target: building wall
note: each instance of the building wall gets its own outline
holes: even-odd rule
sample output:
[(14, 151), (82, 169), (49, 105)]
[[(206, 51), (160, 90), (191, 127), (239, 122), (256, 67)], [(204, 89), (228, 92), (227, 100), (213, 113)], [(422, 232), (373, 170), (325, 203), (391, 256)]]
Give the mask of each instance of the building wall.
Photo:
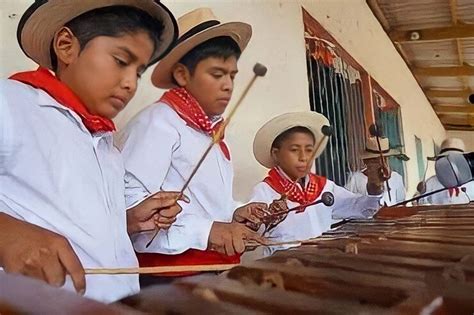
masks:
[[(238, 20), (250, 23), (253, 27), (254, 34), (248, 48), (243, 54), (239, 63), (240, 72), (237, 78), (234, 94), (234, 103), (252, 76), (252, 67), (258, 61), (269, 67), (266, 77), (258, 79), (231, 123), (225, 136), (232, 150), (232, 157), (235, 167), (235, 199), (246, 200), (254, 184), (261, 180), (266, 171), (253, 159), (252, 148), (253, 137), (260, 126), (269, 119), (283, 112), (309, 110), (303, 27), (301, 5), (311, 13), (369, 73), (387, 90), (402, 107), (402, 116), (407, 154), (413, 158), (407, 163), (408, 187), (410, 194), (414, 192), (418, 179), (415, 151), (415, 135), (422, 139), (424, 155), (433, 155), (433, 140), (439, 143), (445, 137), (445, 131), (412, 75), (366, 4), (364, 0), (216, 0), (212, 1), (162, 0), (177, 16), (200, 6), (210, 6), (218, 16), (224, 20)], [(22, 13), (33, 1), (21, 0), (2, 0), (0, 4), (0, 33), (2, 41), (0, 48), (0, 75), (4, 77), (18, 70), (29, 69), (35, 64), (27, 60), (16, 45), (16, 27)], [(142, 77), (136, 97), (115, 120), (120, 129), (129, 119), (145, 106), (158, 99), (163, 92), (153, 87), (149, 82), (150, 70)]]
[(447, 134), (448, 137), (454, 137), (459, 138), (463, 140), (466, 146), (466, 151), (469, 152), (473, 152), (474, 150), (474, 132), (470, 131), (448, 131)]

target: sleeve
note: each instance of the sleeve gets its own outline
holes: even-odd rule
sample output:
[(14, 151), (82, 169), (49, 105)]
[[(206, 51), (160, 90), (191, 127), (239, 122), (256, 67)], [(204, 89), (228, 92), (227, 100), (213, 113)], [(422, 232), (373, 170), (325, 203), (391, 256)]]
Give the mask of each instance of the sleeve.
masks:
[(11, 125), (13, 120), (9, 111), (6, 97), (6, 88), (4, 82), (0, 82), (0, 175), (5, 173), (8, 167), (7, 165), (13, 154), (15, 141), (13, 139), (13, 128)]
[(362, 179), (359, 173), (355, 172), (350, 175), (350, 176), (344, 188), (351, 192), (358, 194), (363, 194), (361, 195), (367, 194), (366, 192), (366, 188), (364, 184), (361, 180)]
[(158, 116), (156, 111), (151, 110), (143, 112), (125, 128), (124, 132), (120, 136), (118, 146), (122, 153), (125, 167), (125, 193), (127, 209), (136, 204), (148, 195), (159, 191), (171, 165), (172, 154), (179, 146), (179, 135), (176, 129), (162, 116)]
[(276, 199), (274, 193), (273, 195), (269, 189), (268, 190), (268, 185), (264, 182), (260, 182), (253, 188), (249, 202), (260, 202), (269, 204), (273, 202), (274, 199)]
[(173, 255), (182, 253), (190, 248), (194, 249), (203, 250), (207, 250), (209, 235), (214, 221), (209, 218), (209, 217), (187, 212), (183, 206), (183, 211), (179, 214), (175, 223), (167, 230), (160, 230), (157, 236), (151, 245), (146, 249), (146, 245), (150, 240), (152, 236), (151, 232), (140, 233), (132, 236), (132, 240), (135, 248), (138, 252), (149, 252)]
[[(14, 130), (12, 125), (13, 119), (8, 107), (6, 96), (6, 86), (5, 82), (1, 81), (0, 84), (0, 185), (1, 183), (1, 175), (6, 173), (7, 169), (11, 167), (9, 161), (12, 161), (13, 159), (15, 149), (14, 145), (15, 141), (13, 138), (13, 130)], [(0, 187), (0, 212), (13, 216), (16, 214), (7, 204), (7, 198), (4, 193)]]
[[(160, 191), (171, 165), (173, 154), (180, 146), (180, 138), (178, 130), (172, 125), (173, 117), (163, 108), (155, 107), (138, 115), (126, 128), (124, 134), (120, 136), (118, 145), (122, 150), (126, 170), (125, 179), (125, 189), (127, 209), (139, 203), (148, 195)], [(167, 230), (161, 230), (150, 246), (146, 249), (146, 245), (150, 240), (154, 232), (143, 232), (132, 236), (135, 249), (140, 252), (152, 252), (166, 254), (179, 254), (191, 248), (205, 250), (208, 245), (208, 240), (213, 221), (206, 213), (193, 211), (198, 207), (194, 205), (196, 201), (190, 196), (191, 200), (189, 204), (181, 203), (183, 210), (177, 217), (176, 222)]]
[(334, 204), (332, 207), (332, 215), (333, 219), (348, 219), (352, 218), (356, 219), (371, 218), (377, 212), (380, 207), (379, 202), (383, 195), (366, 196), (352, 193), (344, 188), (339, 186), (332, 182), (329, 182), (332, 187), (328, 187), (330, 191), (334, 194)]

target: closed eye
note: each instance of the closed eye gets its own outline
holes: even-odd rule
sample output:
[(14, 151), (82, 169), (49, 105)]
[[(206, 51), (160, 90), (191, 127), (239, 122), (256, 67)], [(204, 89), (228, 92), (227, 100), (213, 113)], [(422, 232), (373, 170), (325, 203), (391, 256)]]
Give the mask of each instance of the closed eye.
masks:
[(114, 56), (114, 58), (116, 62), (120, 67), (124, 67), (128, 65), (129, 64), (125, 61), (121, 59)]

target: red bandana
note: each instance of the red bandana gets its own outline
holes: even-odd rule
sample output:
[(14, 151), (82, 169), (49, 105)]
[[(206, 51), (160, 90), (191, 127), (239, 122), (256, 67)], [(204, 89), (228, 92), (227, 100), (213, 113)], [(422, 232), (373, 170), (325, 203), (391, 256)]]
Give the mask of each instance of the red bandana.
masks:
[(81, 117), (82, 121), (85, 126), (91, 133), (113, 131), (115, 130), (115, 126), (112, 120), (99, 116), (90, 114), (85, 106), (82, 102), (67, 85), (58, 80), (49, 70), (40, 67), (35, 71), (23, 72), (17, 73), (11, 76), (10, 79), (19, 81), (45, 91), (59, 103), (64, 106), (72, 110)]
[[(205, 113), (195, 98), (184, 88), (174, 88), (164, 93), (159, 101), (167, 104), (176, 111), (179, 116), (191, 127), (197, 130), (202, 131), (213, 137), (223, 122), (222, 119), (213, 125), (213, 124), (209, 118)], [(219, 145), (225, 157), (230, 161), (230, 152), (224, 141), (224, 133), (219, 141)]]
[[(302, 205), (308, 204), (314, 202), (318, 198), (322, 191), (326, 183), (327, 178), (310, 173), (309, 176), (309, 182), (307, 185), (305, 190), (302, 190), (299, 185), (292, 181), (282, 174), (280, 170), (275, 167), (269, 171), (268, 176), (264, 180), (270, 187), (280, 194), (285, 194), (290, 201), (296, 202)], [(305, 210), (304, 207), (297, 212), (301, 212)]]

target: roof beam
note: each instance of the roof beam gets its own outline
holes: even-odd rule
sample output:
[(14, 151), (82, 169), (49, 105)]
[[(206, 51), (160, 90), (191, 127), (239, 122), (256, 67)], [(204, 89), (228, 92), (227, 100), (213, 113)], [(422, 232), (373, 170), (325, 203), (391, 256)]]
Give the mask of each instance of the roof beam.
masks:
[(457, 115), (455, 116), (447, 114), (439, 114), (440, 121), (444, 124), (457, 125), (467, 125), (474, 126), (474, 116), (468, 114), (462, 115)]
[(474, 131), (474, 126), (469, 127), (463, 126), (447, 125), (444, 126), (446, 130), (451, 130), (468, 131)]
[(426, 29), (412, 30), (393, 30), (389, 32), (389, 36), (392, 41), (401, 43), (402, 42), (428, 41), (441, 40), (453, 39), (460, 38), (474, 38), (474, 24), (457, 24), (452, 26), (446, 27), (442, 27)]
[(427, 97), (432, 98), (440, 97), (441, 98), (445, 97), (448, 98), (459, 98), (468, 99), (469, 95), (473, 94), (474, 92), (471, 91), (467, 89), (463, 90), (438, 90), (428, 89), (430, 90), (425, 90), (425, 93)]
[(434, 105), (433, 107), (435, 111), (439, 114), (446, 113), (459, 113), (474, 114), (474, 105)]
[(447, 67), (423, 67), (425, 68), (418, 67), (414, 67), (412, 70), (415, 75), (424, 76), (448, 76), (446, 77), (455, 76), (469, 76), (474, 75), (474, 66), (464, 65), (463, 66)]

